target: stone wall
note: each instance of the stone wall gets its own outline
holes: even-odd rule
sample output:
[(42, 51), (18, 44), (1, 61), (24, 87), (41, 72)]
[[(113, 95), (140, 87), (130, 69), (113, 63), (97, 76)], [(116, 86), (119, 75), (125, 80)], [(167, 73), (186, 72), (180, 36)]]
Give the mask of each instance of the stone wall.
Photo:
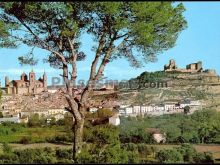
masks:
[(28, 92), (28, 88), (26, 87), (24, 88), (20, 87), (19, 89), (18, 87), (16, 93), (19, 94), (27, 94)]

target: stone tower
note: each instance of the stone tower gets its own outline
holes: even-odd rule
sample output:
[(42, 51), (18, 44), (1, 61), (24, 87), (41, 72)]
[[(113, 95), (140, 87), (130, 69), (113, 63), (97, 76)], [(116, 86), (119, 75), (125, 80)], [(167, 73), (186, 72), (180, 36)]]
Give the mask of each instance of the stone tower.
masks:
[(21, 76), (21, 80), (26, 81), (27, 81), (28, 78), (26, 74), (24, 72)]
[(197, 70), (202, 70), (202, 61), (198, 61), (197, 64)]
[(35, 82), (35, 72), (34, 74), (33, 69), (29, 74), (30, 86), (34, 86)]
[(45, 72), (44, 71), (43, 78), (43, 85), (44, 89), (47, 89), (47, 76)]
[(7, 75), (5, 78), (5, 86), (6, 88), (9, 84), (9, 79)]

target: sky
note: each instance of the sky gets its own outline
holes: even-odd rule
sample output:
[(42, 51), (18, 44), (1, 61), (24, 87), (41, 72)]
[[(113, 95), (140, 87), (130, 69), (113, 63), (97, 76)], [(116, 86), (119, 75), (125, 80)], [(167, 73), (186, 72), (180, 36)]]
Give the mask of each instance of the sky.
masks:
[[(203, 69), (215, 69), (218, 75), (220, 75), (220, 20), (219, 22), (220, 14), (220, 2), (183, 2), (186, 9), (184, 15), (188, 25), (187, 29), (181, 32), (175, 46), (169, 50), (159, 54), (157, 62), (153, 63), (147, 63), (144, 67), (137, 69), (130, 67), (129, 63), (124, 59), (114, 61), (107, 66), (104, 73), (108, 80), (127, 80), (136, 77), (145, 71), (151, 72), (152, 71), (163, 70), (163, 66), (168, 63), (170, 59), (174, 59), (179, 68), (185, 68), (186, 64), (202, 61)], [(20, 75), (24, 72), (29, 73), (33, 69), (36, 74), (37, 78), (43, 75), (44, 71), (47, 73), (49, 85), (52, 81), (52, 77), (59, 77), (61, 71), (51, 68), (48, 64), (44, 63), (40, 60), (37, 66), (32, 67), (28, 66), (21, 66), (16, 58), (27, 53), (32, 49), (24, 45), (14, 49), (0, 49), (0, 80), (3, 87), (4, 85), (4, 77), (8, 76), (10, 80), (15, 79), (20, 79)], [(83, 61), (77, 63), (78, 69), (78, 80), (87, 80), (89, 75), (89, 71), (94, 54), (91, 49), (87, 44), (83, 44), (81, 49), (85, 51), (85, 53), (90, 55)], [(49, 54), (44, 50), (35, 49), (34, 54), (41, 59)], [(85, 35), (82, 38), (82, 43), (93, 43), (92, 39)]]

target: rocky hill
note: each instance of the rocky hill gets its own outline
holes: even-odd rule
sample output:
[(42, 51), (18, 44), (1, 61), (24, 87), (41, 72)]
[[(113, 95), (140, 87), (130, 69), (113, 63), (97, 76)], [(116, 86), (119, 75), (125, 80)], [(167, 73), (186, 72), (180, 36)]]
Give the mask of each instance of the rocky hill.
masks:
[[(119, 102), (122, 104), (146, 104), (155, 103), (170, 102), (174, 102), (182, 100), (188, 98), (194, 100), (199, 100), (204, 104), (203, 108), (210, 108), (220, 110), (220, 76), (207, 73), (192, 73), (170, 72), (158, 71), (156, 72), (144, 72), (139, 76), (128, 81), (126, 89), (121, 83), (121, 87), (119, 84)], [(133, 88), (131, 87), (133, 83)]]

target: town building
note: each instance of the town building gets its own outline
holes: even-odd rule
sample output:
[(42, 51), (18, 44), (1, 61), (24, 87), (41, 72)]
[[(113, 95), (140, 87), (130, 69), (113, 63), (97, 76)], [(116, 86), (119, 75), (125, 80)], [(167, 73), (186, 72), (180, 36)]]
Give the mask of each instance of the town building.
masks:
[(65, 114), (61, 113), (56, 113), (58, 114), (50, 115), (55, 118), (55, 121), (57, 121), (61, 119), (64, 119), (65, 118)]
[(94, 107), (90, 107), (89, 109), (89, 113), (90, 112), (92, 113), (97, 112), (98, 108)]
[(134, 113), (133, 112), (133, 107), (131, 106), (125, 108), (125, 113), (126, 115)]
[(109, 118), (109, 124), (117, 126), (120, 125), (120, 119), (118, 114), (115, 114), (115, 115)]
[(154, 108), (154, 111), (164, 111), (164, 105), (163, 104), (160, 104), (156, 105), (152, 108)]
[(157, 128), (148, 128), (146, 131), (151, 134), (154, 140), (158, 143), (165, 143), (166, 141), (166, 134), (159, 129)]
[(182, 109), (186, 106), (190, 106), (191, 105), (191, 101), (189, 100), (182, 100), (184, 101), (180, 101), (179, 104), (180, 108), (182, 108)]
[(125, 113), (125, 109), (120, 109), (118, 111), (120, 116), (121, 115), (125, 115), (126, 111)]
[(33, 94), (40, 93), (47, 90), (47, 77), (46, 73), (43, 74), (43, 78), (38, 78), (40, 79), (36, 80), (36, 76), (34, 72), (32, 70), (29, 74), (29, 80), (27, 74), (23, 73), (21, 76), (20, 80), (12, 80), (11, 82), (7, 76), (5, 78), (5, 87), (6, 91), (4, 91), (8, 94)]
[(19, 117), (9, 117), (5, 118), (0, 118), (0, 124), (6, 122), (19, 123), (20, 123), (20, 121)]
[(172, 111), (176, 109), (176, 104), (172, 103), (165, 103), (164, 106), (165, 111)]
[(134, 105), (133, 108), (133, 113), (138, 114), (142, 113), (141, 112), (141, 106), (137, 105)]

